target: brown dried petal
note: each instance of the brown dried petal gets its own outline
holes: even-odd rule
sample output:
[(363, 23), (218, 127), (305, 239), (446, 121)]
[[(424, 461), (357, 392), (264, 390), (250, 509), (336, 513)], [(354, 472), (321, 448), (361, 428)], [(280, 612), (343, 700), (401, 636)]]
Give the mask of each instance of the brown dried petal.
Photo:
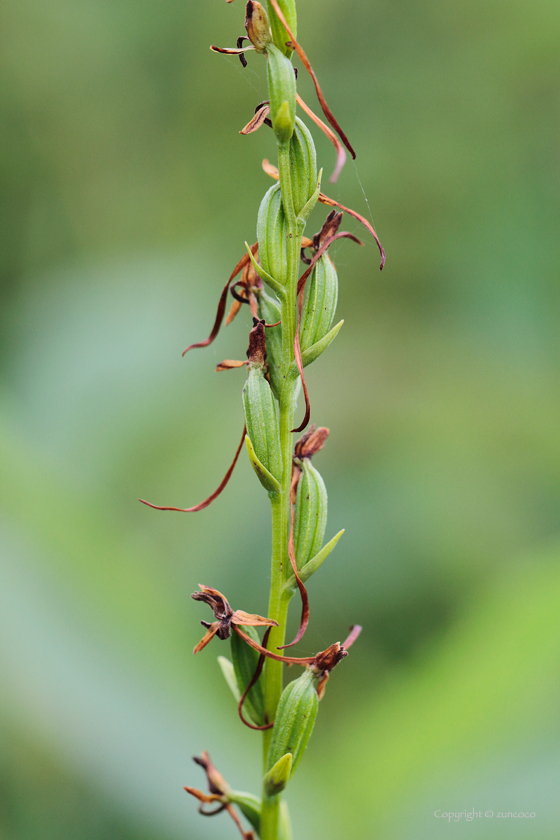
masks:
[(278, 650), (293, 646), (299, 642), (305, 633), (309, 622), (309, 603), (307, 591), (299, 575), (295, 553), (293, 532), (294, 526), (294, 503), (290, 501), (291, 514), (288, 547), (289, 558), (300, 594), (302, 603), (302, 610), (299, 629), (295, 637), (291, 643), (279, 646)]
[(256, 131), (261, 127), (269, 115), (270, 113), (270, 106), (265, 102), (256, 112), (253, 117), (239, 133), (243, 135), (247, 135)]
[(224, 595), (217, 590), (199, 583), (200, 592), (192, 593), (191, 597), (195, 600), (204, 602), (212, 609), (215, 618), (221, 621), (226, 618), (231, 619), (234, 613)]
[(334, 133), (306, 104), (299, 95), (295, 95), (298, 103), (308, 115), (331, 141), (335, 147), (337, 155), (337, 162), (334, 170), (330, 178), (330, 183), (335, 183), (346, 161), (346, 153), (344, 147), (338, 138)]
[(300, 440), (296, 443), (294, 451), (296, 457), (301, 459), (306, 458), (310, 458), (322, 449), (330, 432), (328, 428), (324, 427), (315, 428), (313, 425), (308, 432), (302, 436)]
[(278, 626), (278, 621), (254, 614), (249, 614), (241, 610), (235, 610), (231, 617), (231, 622), (234, 624), (246, 626)]
[(277, 167), (269, 162), (265, 157), (262, 162), (262, 167), (264, 172), (275, 180), (279, 180), (279, 172)]
[(199, 643), (194, 647), (193, 652), (195, 655), (207, 646), (207, 645), (217, 633), (221, 626), (221, 621), (216, 621), (210, 625), (206, 633)]
[(242, 367), (248, 364), (247, 360), (234, 360), (226, 359), (219, 363), (215, 369), (217, 373), (218, 372), (229, 370)]
[(207, 777), (209, 791), (213, 794), (217, 794), (221, 795), (225, 794), (229, 791), (230, 787), (221, 774), (213, 764), (208, 753), (205, 749), (199, 757), (194, 755), (193, 761), (204, 769)]

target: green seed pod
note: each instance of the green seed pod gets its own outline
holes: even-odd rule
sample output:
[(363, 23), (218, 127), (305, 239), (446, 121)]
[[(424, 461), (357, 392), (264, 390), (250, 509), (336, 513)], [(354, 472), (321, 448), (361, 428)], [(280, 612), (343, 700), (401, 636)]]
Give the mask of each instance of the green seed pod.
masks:
[(320, 474), (312, 464), (309, 458), (303, 458), (301, 462), (302, 473), (298, 484), (295, 507), (294, 522), (294, 547), (298, 569), (304, 566), (320, 551), (326, 530), (328, 501), (327, 491), (323, 480)]
[(262, 268), (284, 287), (288, 280), (288, 228), (281, 195), (280, 185), (276, 183), (270, 188), (265, 195), (260, 205), (257, 222), (257, 236), (259, 247), (259, 258)]
[[(271, 4), (269, 2), (269, 12), (270, 22), (274, 43), (283, 53), (289, 57), (292, 53), (292, 49), (286, 46), (286, 42), (290, 39), (290, 37)], [(278, 4), (289, 26), (294, 37), (297, 39), (297, 17), (295, 0), (278, 0)]]
[(293, 65), (289, 59), (271, 43), (267, 48), (267, 66), (271, 115), (271, 121), (279, 143), (283, 144), (289, 141), (293, 133), (295, 125), (296, 103), (296, 83)]
[(317, 187), (317, 172), (316, 151), (312, 137), (307, 127), (300, 118), (296, 117), (294, 131), (290, 141), (290, 167), (294, 210), (297, 216), (313, 195)]
[[(236, 680), (240, 695), (242, 695), (257, 669), (259, 654), (244, 641), (235, 632), (230, 636), (232, 661)], [(250, 690), (244, 702), (243, 710), (255, 724), (260, 726), (264, 724), (264, 701), (260, 679)], [(242, 630), (260, 645), (260, 640), (254, 627), (246, 626)]]
[[(279, 400), (279, 397), (283, 382), (282, 375), (282, 324), (275, 327), (267, 328), (266, 337), (267, 360), (271, 385), (275, 397)], [(275, 324), (281, 320), (281, 307), (278, 301), (270, 296), (263, 290), (258, 294), (259, 313), (261, 318), (265, 320), (268, 324)]]
[(288, 684), (281, 696), (278, 707), (267, 758), (267, 771), (271, 770), (278, 761), (287, 753), (292, 753), (292, 761), (291, 774), (292, 776), (302, 756), (312, 732), (318, 708), (317, 679), (309, 669), (305, 669), (302, 675)]
[(282, 464), (279, 437), (278, 421), (276, 405), (271, 388), (264, 376), (264, 370), (261, 365), (250, 363), (248, 378), (243, 389), (243, 399), (247, 432), (256, 456), (263, 466), (277, 479), (281, 478), (282, 470)]
[(328, 255), (324, 254), (317, 262), (306, 286), (305, 295), (300, 327), (300, 347), (303, 352), (326, 336), (331, 327), (336, 309), (338, 296), (338, 279), (336, 270)]

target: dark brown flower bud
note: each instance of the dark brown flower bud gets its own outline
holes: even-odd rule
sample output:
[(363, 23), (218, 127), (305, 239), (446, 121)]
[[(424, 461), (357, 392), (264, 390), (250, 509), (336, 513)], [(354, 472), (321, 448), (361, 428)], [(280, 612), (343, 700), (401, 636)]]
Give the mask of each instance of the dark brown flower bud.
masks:
[(247, 352), (247, 357), (250, 363), (262, 366), (266, 363), (266, 348), (265, 321), (257, 318), (253, 318), (253, 328), (250, 332), (249, 345)]
[(302, 436), (295, 446), (294, 453), (297, 458), (301, 459), (306, 458), (310, 458), (315, 454), (322, 449), (330, 432), (328, 428), (322, 427), (316, 428), (312, 426), (307, 433)]
[(256, 0), (248, 0), (246, 7), (246, 11), (245, 28), (249, 39), (257, 51), (263, 52), (272, 39), (268, 17), (264, 7)]

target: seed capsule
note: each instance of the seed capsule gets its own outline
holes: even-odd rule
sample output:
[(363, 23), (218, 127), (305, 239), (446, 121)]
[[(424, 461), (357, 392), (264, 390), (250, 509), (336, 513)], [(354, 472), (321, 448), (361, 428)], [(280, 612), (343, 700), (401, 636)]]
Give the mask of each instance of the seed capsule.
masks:
[(288, 228), (281, 195), (280, 184), (275, 184), (266, 192), (259, 209), (257, 223), (257, 235), (259, 247), (259, 257), (262, 268), (284, 287), (288, 280)]
[(327, 520), (328, 498), (326, 488), (322, 477), (308, 458), (304, 458), (301, 463), (302, 472), (297, 489), (294, 520), (294, 547), (298, 569), (302, 567), (320, 551), (325, 533)]
[(317, 262), (307, 284), (302, 312), (300, 330), (300, 344), (302, 352), (321, 340), (330, 330), (336, 309), (338, 296), (338, 279), (336, 270), (328, 255), (324, 254)]
[(277, 479), (281, 477), (282, 463), (279, 439), (278, 419), (276, 405), (271, 388), (264, 375), (264, 324), (255, 319), (256, 324), (251, 333), (251, 341), (249, 351), (249, 374), (243, 389), (243, 396), (247, 433), (258, 461)]
[(296, 117), (294, 131), (290, 141), (290, 164), (292, 191), (295, 212), (297, 216), (313, 195), (317, 187), (317, 174), (316, 151), (312, 137), (307, 127), (300, 118)]
[[(271, 386), (275, 396), (278, 400), (283, 383), (282, 372), (282, 324), (268, 328), (266, 332), (266, 339), (267, 359)], [(280, 303), (268, 295), (265, 291), (261, 290), (258, 295), (259, 315), (269, 324), (277, 324), (282, 318)]]
[[(231, 634), (231, 650), (234, 672), (240, 695), (242, 695), (256, 671), (259, 657), (258, 653), (239, 637), (236, 632)], [(264, 702), (261, 682), (257, 681), (248, 693), (244, 703), (244, 709), (254, 723), (258, 725), (264, 725)], [(260, 644), (260, 640), (254, 627), (246, 626), (244, 632)]]
[(309, 669), (305, 669), (302, 675), (297, 679), (289, 683), (282, 693), (278, 707), (267, 758), (267, 771), (271, 770), (278, 761), (287, 753), (292, 753), (292, 765), (290, 775), (293, 775), (307, 745), (313, 729), (318, 708), (317, 685), (317, 678)]
[(279, 143), (283, 144), (289, 141), (293, 133), (295, 125), (296, 103), (296, 83), (293, 65), (289, 59), (273, 44), (269, 44), (267, 48), (267, 67), (272, 125)]

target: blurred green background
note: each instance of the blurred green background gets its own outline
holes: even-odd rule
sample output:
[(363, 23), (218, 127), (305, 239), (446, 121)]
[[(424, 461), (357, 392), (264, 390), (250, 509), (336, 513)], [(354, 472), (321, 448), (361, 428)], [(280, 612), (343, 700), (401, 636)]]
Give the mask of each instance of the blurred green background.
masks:
[[(274, 158), (273, 133), (237, 134), (266, 94), (264, 60), (252, 53), (245, 72), (237, 60), (210, 53), (208, 44), (231, 45), (243, 31), (244, 5), (216, 0), (3, 0), (0, 68), (2, 214), (0, 680), (0, 833), (2, 840), (213, 840), (236, 835), (224, 816), (203, 821), (181, 785), (204, 786), (191, 756), (205, 748), (234, 787), (258, 791), (259, 738), (241, 725), (216, 663), (217, 642), (193, 660), (203, 612), (188, 597), (199, 581), (223, 589), (235, 607), (266, 612), (269, 529), (267, 502), (244, 457), (227, 490), (212, 507), (194, 516), (159, 513), (137, 504), (138, 496), (164, 504), (195, 504), (217, 485), (240, 437), (242, 371), (214, 375), (215, 362), (244, 354), (249, 320), (245, 311), (211, 348), (181, 357), (182, 348), (208, 334), (220, 288), (254, 234), (257, 208), (269, 181), (259, 168), (262, 157)], [(331, 105), (359, 154), (328, 193), (367, 215), (366, 195), (389, 258), (381, 275), (374, 241), (361, 250), (346, 241), (332, 249), (341, 280), (339, 314), (347, 321), (336, 343), (309, 372), (314, 421), (332, 428), (329, 444), (316, 460), (330, 491), (329, 537), (345, 526), (345, 537), (310, 586), (312, 624), (299, 650), (304, 656), (344, 636), (349, 623), (364, 624), (362, 638), (332, 677), (308, 754), (288, 795), (297, 839), (428, 840), (441, 837), (556, 839), (560, 833), (557, 784), (560, 767), (560, 438), (559, 73), (560, 9), (557, 0), (299, 0), (299, 32)], [(433, 812), (473, 810), (497, 815), (448, 823)], [(321, 162), (330, 173), (335, 158), (326, 138), (316, 137)], [(499, 819), (500, 812), (535, 812), (534, 819)], [(300, 74), (302, 96), (313, 104), (310, 81)], [(325, 210), (317, 210), (308, 229), (319, 229)]]

